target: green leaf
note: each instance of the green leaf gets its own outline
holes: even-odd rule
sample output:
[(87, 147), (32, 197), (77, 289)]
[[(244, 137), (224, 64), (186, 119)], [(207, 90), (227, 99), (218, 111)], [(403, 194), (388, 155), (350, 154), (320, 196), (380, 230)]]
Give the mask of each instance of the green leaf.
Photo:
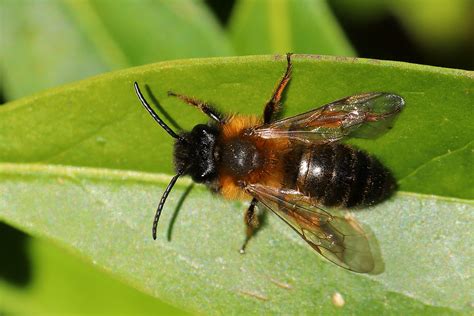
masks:
[(366, 21), (366, 22), (378, 19), (385, 14), (389, 1), (371, 0), (361, 0), (357, 1), (349, 0), (340, 0), (336, 1), (332, 1), (331, 5), (341, 12), (345, 19)]
[(159, 226), (159, 234), (156, 242), (151, 239), (151, 221), (156, 202), (170, 178), (160, 175), (98, 169), (12, 164), (2, 164), (0, 168), (2, 173), (1, 218), (35, 235), (47, 237), (70, 248), (85, 258), (141, 290), (187, 309), (202, 313), (250, 313), (307, 314), (316, 311), (322, 314), (333, 314), (338, 309), (330, 302), (334, 293), (341, 293), (346, 303), (344, 309), (348, 314), (359, 313), (379, 314), (384, 312), (401, 314), (442, 313), (465, 310), (469, 303), (472, 249), (466, 239), (470, 241), (473, 205), (461, 200), (447, 199), (402, 193), (392, 201), (359, 214), (359, 218), (372, 229), (380, 244), (385, 262), (385, 272), (378, 276), (353, 274), (324, 261), (313, 252), (293, 231), (274, 216), (268, 216), (267, 224), (251, 243), (246, 255), (240, 255), (238, 250), (243, 240), (241, 213), (244, 207), (241, 203), (224, 201), (213, 197), (202, 187), (196, 187), (185, 199), (171, 235), (171, 242), (166, 239), (173, 215), (188, 181), (181, 181), (171, 194)]
[(325, 0), (298, 0), (282, 1), (260, 0), (241, 0), (236, 2), (229, 25), (230, 33), (235, 48), (239, 54), (257, 54), (284, 53), (288, 52), (335, 55), (354, 56), (354, 51), (343, 33)]
[[(88, 1), (84, 0), (60, 1), (51, 0), (36, 2), (22, 0), (0, 1), (0, 63), (2, 82), (2, 91), (10, 100), (36, 91), (107, 71), (160, 60), (188, 57), (229, 55), (231, 51), (229, 43), (214, 18), (200, 1), (122, 1), (118, 7), (116, 1)], [(35, 269), (31, 288), (18, 290), (5, 284), (4, 292), (0, 288), (0, 314), (7, 311), (25, 314), (40, 314), (84, 312), (86, 308), (96, 314), (106, 307), (108, 313), (154, 313), (158, 307), (163, 314), (174, 311), (160, 305), (159, 301), (135, 293), (125, 286), (118, 286), (112, 282), (102, 284), (100, 273), (87, 273), (79, 266), (69, 267), (67, 260), (60, 261), (48, 260), (51, 256), (47, 249), (43, 249), (45, 253), (28, 252), (34, 263), (43, 266), (51, 263), (51, 269)], [(77, 274), (61, 273), (69, 268)], [(92, 283), (94, 291), (83, 290)]]
[(387, 6), (400, 21), (410, 35), (417, 41), (425, 45), (428, 51), (434, 49), (443, 52), (448, 52), (459, 46), (463, 41), (468, 42), (472, 36), (472, 32), (470, 27), (471, 13), (474, 8), (474, 3), (470, 0), (438, 0), (435, 6), (430, 0), (406, 1), (408, 0), (392, 1), (387, 2)]
[[(263, 106), (270, 97), (276, 83), (285, 69), (286, 58), (263, 56), (257, 57), (191, 60), (160, 63), (104, 75), (8, 104), (0, 109), (0, 162), (28, 162), (171, 173), (172, 140), (144, 111), (134, 93), (133, 82), (138, 81), (143, 87), (146, 83), (165, 109), (184, 128), (189, 129), (197, 123), (205, 121), (204, 115), (176, 99), (167, 96), (167, 91), (172, 90), (209, 101), (219, 106), (223, 111), (261, 115)], [(356, 144), (379, 156), (394, 172), (404, 191), (470, 199), (474, 197), (474, 181), (470, 175), (472, 156), (472, 137), (474, 130), (469, 113), (472, 109), (473, 73), (469, 72), (400, 63), (369, 60), (296, 55), (294, 59), (294, 74), (287, 93), (285, 115), (294, 115), (346, 96), (369, 91), (389, 91), (404, 96), (406, 107), (393, 130), (377, 140), (353, 140)]]
[[(118, 6), (116, 0), (89, 1), (91, 8), (85, 7), (84, 10), (91, 10), (96, 13), (103, 26), (121, 49), (127, 55), (130, 65), (139, 65), (164, 60), (183, 58), (220, 56), (231, 55), (231, 46), (218, 22), (201, 1), (178, 0), (172, 1), (167, 0), (149, 1), (123, 1)], [(77, 1), (72, 0), (69, 2), (79, 9), (79, 18), (84, 19), (85, 14), (81, 14), (81, 6), (77, 5)], [(93, 36), (95, 29), (89, 33)]]
[(28, 243), (28, 255), (31, 268), (32, 280), (26, 288), (16, 287), (5, 282), (0, 282), (0, 295), (2, 299), (0, 307), (3, 313), (28, 315), (93, 314), (152, 315), (158, 310), (163, 314), (186, 315), (182, 311), (131, 288), (117, 281), (76, 257), (71, 255), (51, 244), (38, 239), (31, 239)]
[(180, 58), (222, 56), (231, 54), (230, 45), (214, 18), (200, 2), (183, 0), (175, 1), (123, 1), (117, 6), (117, 1), (105, 0), (92, 1), (88, 0), (77, 1), (73, 0), (60, 1), (56, 0), (43, 1), (5, 0), (0, 5), (2, 13), (2, 23), (0, 49), (0, 64), (4, 79), (4, 87), (6, 96), (11, 99), (27, 95), (40, 90), (108, 71), (163, 60)]
[(238, 250), (243, 240), (242, 213), (245, 207), (241, 202), (227, 202), (213, 197), (202, 186), (196, 186), (184, 200), (169, 242), (166, 238), (175, 209), (189, 182), (182, 178), (171, 194), (159, 226), (158, 242), (151, 240), (151, 222), (156, 205), (172, 172), (172, 140), (142, 109), (133, 91), (133, 81), (148, 85), (164, 108), (184, 129), (206, 120), (198, 111), (166, 96), (166, 90), (172, 90), (213, 102), (225, 111), (260, 115), (265, 103), (285, 68), (285, 57), (224, 58), (167, 62), (111, 73), (52, 90), (5, 105), (0, 110), (0, 219), (36, 235), (52, 239), (139, 289), (189, 310), (200, 312), (285, 313), (336, 313), (330, 299), (336, 291), (344, 296), (346, 312), (441, 313), (469, 310), (472, 249), (467, 241), (472, 239), (472, 181), (472, 125), (467, 114), (472, 108), (471, 95), (474, 85), (472, 72), (380, 61), (295, 55), (293, 76), (285, 101), (285, 115), (293, 115), (348, 95), (371, 91), (390, 91), (404, 96), (407, 105), (392, 131), (375, 140), (358, 140), (353, 142), (377, 155), (394, 171), (404, 191), (392, 200), (365, 212), (358, 212), (357, 217), (373, 231), (379, 242), (386, 272), (376, 276), (353, 274), (322, 260), (283, 223), (273, 216), (268, 215), (268, 223), (250, 244), (246, 256), (239, 255)]

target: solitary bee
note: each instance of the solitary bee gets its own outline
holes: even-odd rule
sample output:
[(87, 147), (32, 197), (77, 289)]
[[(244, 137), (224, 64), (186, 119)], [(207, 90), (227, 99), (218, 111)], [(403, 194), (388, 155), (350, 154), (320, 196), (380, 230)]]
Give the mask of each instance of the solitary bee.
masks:
[(175, 139), (174, 152), (174, 162), (176, 173), (165, 190), (159, 203), (153, 223), (152, 233), (155, 240), (158, 221), (168, 194), (180, 176), (189, 174), (195, 182), (204, 184), (213, 191), (229, 199), (252, 199), (245, 213), (246, 238), (240, 252), (243, 252), (248, 241), (259, 225), (254, 207), (259, 203), (272, 211), (289, 225), (320, 254), (337, 265), (356, 272), (367, 273), (373, 270), (375, 264), (367, 236), (358, 222), (351, 218), (328, 213), (323, 207), (334, 207), (352, 209), (374, 205), (388, 198), (396, 188), (396, 183), (390, 172), (377, 159), (363, 151), (338, 142), (348, 136), (366, 137), (378, 135), (389, 128), (394, 118), (404, 107), (403, 97), (389, 93), (367, 93), (347, 97), (299, 115), (278, 120), (274, 119), (281, 107), (282, 94), (290, 79), (292, 70), (291, 54), (287, 54), (287, 67), (272, 96), (265, 106), (263, 117), (223, 114), (205, 102), (169, 91), (168, 95), (176, 97), (199, 109), (210, 118), (209, 124), (197, 124), (191, 131), (178, 134), (165, 124), (149, 105), (135, 82), (134, 86), (138, 97), (145, 108), (160, 126)]

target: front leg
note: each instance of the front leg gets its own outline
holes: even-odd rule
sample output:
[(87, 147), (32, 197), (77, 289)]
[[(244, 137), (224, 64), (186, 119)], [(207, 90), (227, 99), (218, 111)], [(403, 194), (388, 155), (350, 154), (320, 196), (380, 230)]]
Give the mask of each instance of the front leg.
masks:
[(292, 64), (291, 61), (291, 52), (286, 55), (287, 59), (287, 66), (286, 71), (279, 83), (273, 94), (271, 99), (267, 103), (264, 110), (264, 124), (269, 123), (273, 121), (275, 115), (280, 109), (281, 103), (280, 103), (282, 95), (291, 77)]
[(211, 105), (207, 103), (197, 99), (180, 94), (176, 93), (172, 91), (168, 91), (168, 96), (171, 96), (176, 97), (180, 99), (184, 102), (199, 109), (199, 110), (218, 123), (224, 123), (224, 116), (217, 110)]
[(254, 198), (253, 198), (249, 206), (244, 215), (244, 222), (246, 225), (246, 238), (240, 250), (240, 253), (243, 254), (245, 253), (245, 249), (249, 241), (253, 235), (255, 231), (259, 228), (260, 224), (257, 214), (255, 212), (255, 207), (258, 202), (258, 200)]

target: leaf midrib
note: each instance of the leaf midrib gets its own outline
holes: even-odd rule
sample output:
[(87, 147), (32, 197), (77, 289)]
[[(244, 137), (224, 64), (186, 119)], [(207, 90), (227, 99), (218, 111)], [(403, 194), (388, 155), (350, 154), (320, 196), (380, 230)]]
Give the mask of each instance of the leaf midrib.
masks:
[(287, 47), (291, 47), (291, 41), (292, 43), (290, 28), (291, 28), (288, 15), (289, 13), (288, 3), (284, 1), (276, 1), (272, 2), (269, 0), (267, 9), (269, 13), (268, 19), (269, 18), (268, 25), (272, 50), (280, 52)]
[[(81, 167), (53, 164), (21, 163), (10, 163), (0, 163), (0, 174), (13, 174), (23, 175), (40, 174), (53, 177), (72, 177), (76, 178), (78, 176), (89, 179), (107, 181), (127, 181), (141, 183), (154, 184), (166, 186), (169, 182), (171, 175), (160, 173), (154, 173), (138, 171), (104, 168)], [(474, 205), (474, 200), (464, 199), (453, 197), (425, 194), (416, 192), (404, 191), (398, 191), (397, 195), (438, 200), (453, 203), (458, 203)], [(192, 183), (191, 178), (185, 177), (175, 184), (179, 187), (186, 187)], [(196, 186), (201, 190), (206, 190), (204, 186)]]

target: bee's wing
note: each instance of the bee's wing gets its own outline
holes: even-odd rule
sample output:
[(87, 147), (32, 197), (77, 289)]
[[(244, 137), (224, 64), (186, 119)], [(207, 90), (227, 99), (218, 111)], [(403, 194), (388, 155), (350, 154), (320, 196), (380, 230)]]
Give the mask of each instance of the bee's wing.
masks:
[(325, 143), (339, 140), (344, 137), (348, 136), (365, 138), (378, 136), (382, 134), (390, 128), (396, 116), (404, 107), (404, 99), (396, 94), (384, 93), (369, 93), (347, 97), (323, 106), (314, 110), (257, 127), (253, 132), (257, 136), (264, 138), (287, 138), (307, 142), (318, 142)]
[(340, 217), (332, 215), (320, 208), (310, 202), (308, 197), (295, 190), (277, 189), (258, 184), (251, 184), (246, 186), (246, 190), (255, 197), (258, 201), (271, 210), (288, 224), (307, 242), (318, 252), (328, 260), (346, 269), (362, 273), (368, 273), (373, 271), (375, 267), (374, 258), (370, 248), (369, 241), (367, 236), (360, 225), (355, 219)]

